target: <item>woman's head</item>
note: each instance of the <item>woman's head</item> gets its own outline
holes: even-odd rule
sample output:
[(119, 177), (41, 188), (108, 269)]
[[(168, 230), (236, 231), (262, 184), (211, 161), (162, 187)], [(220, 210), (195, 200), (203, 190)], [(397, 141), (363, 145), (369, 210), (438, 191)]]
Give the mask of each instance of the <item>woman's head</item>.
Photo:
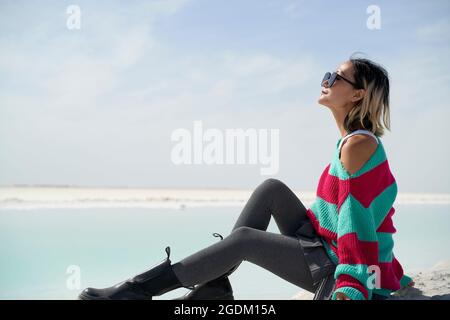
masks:
[(351, 132), (360, 129), (368, 130), (380, 137), (384, 134), (384, 129), (381, 122), (382, 118), (386, 129), (390, 129), (389, 108), (389, 79), (387, 71), (380, 65), (368, 59), (362, 58), (356, 58), (352, 56), (349, 60), (341, 64), (333, 74), (327, 73), (322, 82), (322, 92), (317, 102), (336, 111), (345, 113), (344, 128), (347, 132)]

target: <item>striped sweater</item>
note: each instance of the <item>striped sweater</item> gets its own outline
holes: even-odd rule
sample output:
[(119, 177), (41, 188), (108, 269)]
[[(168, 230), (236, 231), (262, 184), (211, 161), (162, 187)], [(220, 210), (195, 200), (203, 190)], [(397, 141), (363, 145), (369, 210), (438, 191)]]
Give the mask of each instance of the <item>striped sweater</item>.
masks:
[[(332, 162), (327, 165), (320, 178), (314, 203), (307, 209), (307, 213), (316, 231), (320, 235), (325, 248), (329, 256), (337, 265), (335, 273), (336, 285), (332, 298), (336, 300), (336, 293), (341, 292), (353, 300), (370, 300), (373, 293), (387, 296), (409, 284), (412, 279), (404, 274), (402, 267), (393, 254), (393, 235), (396, 231), (393, 224), (392, 217), (395, 211), (393, 204), (397, 194), (397, 185), (395, 179), (390, 170), (385, 151), (380, 139), (367, 130), (358, 130), (338, 140)], [(356, 133), (369, 134), (378, 141), (377, 149), (368, 161), (354, 174), (350, 175), (344, 167), (340, 159), (340, 150), (344, 140)]]

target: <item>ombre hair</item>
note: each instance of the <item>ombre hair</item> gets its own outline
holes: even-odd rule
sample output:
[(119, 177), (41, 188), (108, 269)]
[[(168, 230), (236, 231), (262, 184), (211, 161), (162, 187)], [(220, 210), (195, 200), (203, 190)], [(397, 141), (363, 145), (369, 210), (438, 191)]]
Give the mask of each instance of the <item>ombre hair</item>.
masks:
[(369, 130), (378, 137), (383, 136), (385, 127), (390, 131), (390, 120), (389, 97), (390, 88), (389, 83), (389, 77), (385, 68), (378, 64), (366, 58), (358, 58), (352, 55), (349, 60), (353, 64), (355, 82), (359, 88), (364, 88), (366, 92), (365, 96), (354, 105), (347, 115), (344, 121), (344, 127), (349, 133), (359, 129)]

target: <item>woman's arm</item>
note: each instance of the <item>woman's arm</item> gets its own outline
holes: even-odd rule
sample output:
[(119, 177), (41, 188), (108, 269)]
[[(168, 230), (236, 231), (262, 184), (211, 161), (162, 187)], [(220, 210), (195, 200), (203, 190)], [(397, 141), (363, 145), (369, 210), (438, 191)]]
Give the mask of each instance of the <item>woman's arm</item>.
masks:
[[(338, 219), (337, 242), (339, 264), (338, 265), (335, 273), (336, 283), (336, 289), (332, 299), (343, 299), (348, 298), (355, 300), (371, 299), (371, 289), (368, 285), (368, 280), (371, 275), (369, 267), (378, 265), (379, 260), (378, 243), (378, 239), (373, 215), (369, 208), (364, 207), (352, 193), (354, 190), (356, 195), (361, 195), (360, 182), (356, 182), (358, 178), (349, 177), (345, 180), (341, 180), (339, 188), (340, 197), (343, 198), (338, 206)], [(351, 175), (359, 171), (372, 155), (375, 150), (371, 144), (373, 139), (354, 139), (348, 143), (342, 148), (341, 153), (342, 163), (347, 172)]]
[(369, 267), (378, 265), (378, 240), (374, 221), (372, 216), (362, 204), (349, 193), (347, 197), (338, 210), (339, 214), (338, 219), (338, 237), (337, 242), (339, 263), (336, 269), (335, 275), (336, 281), (336, 288), (332, 299), (336, 299), (343, 294), (353, 300), (366, 300), (371, 299), (372, 288), (368, 284), (371, 273)]

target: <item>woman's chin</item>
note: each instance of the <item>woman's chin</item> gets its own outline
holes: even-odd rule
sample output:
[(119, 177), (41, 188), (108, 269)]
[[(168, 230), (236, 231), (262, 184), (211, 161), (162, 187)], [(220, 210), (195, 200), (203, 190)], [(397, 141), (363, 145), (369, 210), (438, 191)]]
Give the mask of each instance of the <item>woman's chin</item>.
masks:
[(323, 96), (322, 95), (318, 98), (317, 102), (322, 105), (325, 106), (327, 106), (328, 99), (327, 99)]

